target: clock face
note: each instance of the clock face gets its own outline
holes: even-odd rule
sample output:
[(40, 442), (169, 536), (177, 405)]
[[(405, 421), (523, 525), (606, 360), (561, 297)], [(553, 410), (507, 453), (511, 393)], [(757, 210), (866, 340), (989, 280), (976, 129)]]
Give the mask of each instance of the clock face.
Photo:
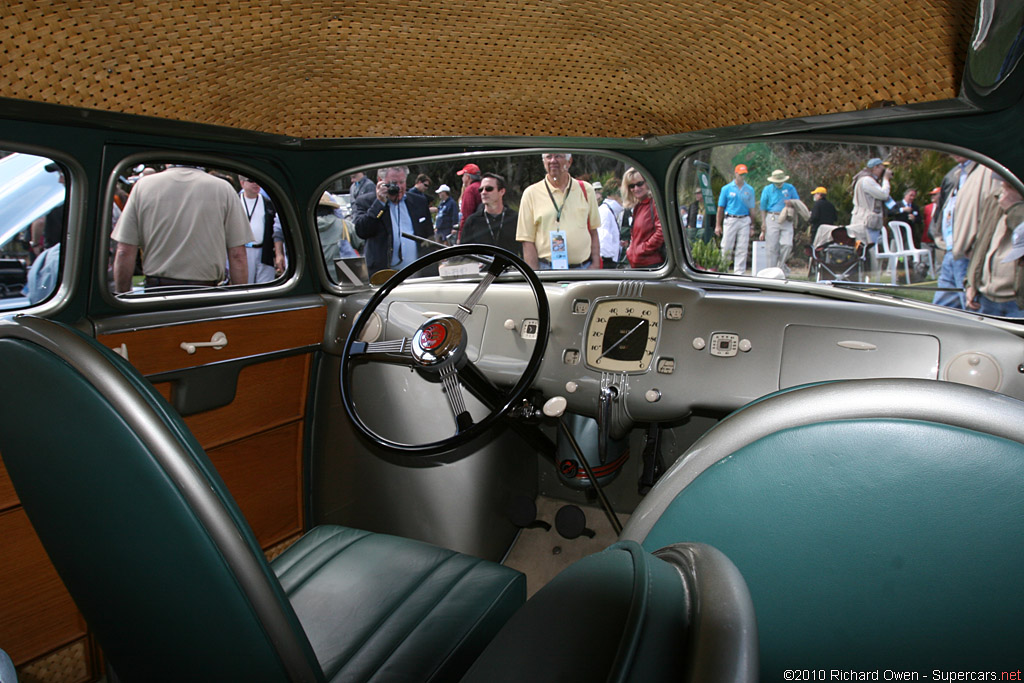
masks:
[(586, 334), (586, 364), (592, 368), (610, 372), (640, 373), (649, 370), (657, 342), (660, 323), (659, 307), (655, 304), (638, 300), (608, 299), (599, 301), (594, 304)]

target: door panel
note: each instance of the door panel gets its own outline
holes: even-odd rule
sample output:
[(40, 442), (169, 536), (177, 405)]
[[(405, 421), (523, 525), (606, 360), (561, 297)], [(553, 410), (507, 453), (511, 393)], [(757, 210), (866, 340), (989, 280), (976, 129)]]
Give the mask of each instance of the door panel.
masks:
[[(23, 509), (19, 505), (0, 513), (0, 537), (3, 541), (3, 551), (0, 555), (0, 596), (0, 639), (5, 649), (17, 665), (30, 661), (52, 650), (55, 644), (66, 644), (86, 637), (87, 633), (85, 623), (47, 556)], [(6, 471), (0, 474), (6, 480)]]
[[(319, 344), (322, 340), (326, 313), (322, 306), (264, 314), (152, 327), (108, 334), (100, 334), (97, 338), (104, 345), (121, 352), (143, 375), (147, 375), (222, 361)], [(227, 338), (227, 345), (220, 349), (200, 347), (191, 355), (181, 347), (182, 343), (209, 342), (216, 332), (223, 332)]]
[[(285, 310), (236, 315), (224, 308), (216, 318), (184, 322), (179, 319), (168, 325), (155, 325), (147, 318), (132, 316), (99, 322), (98, 341), (122, 354), (153, 383), (155, 388), (177, 409), (221, 475), (265, 551), (301, 534), (304, 528), (303, 456), (307, 397), (313, 354), (323, 339), (327, 308), (308, 305)], [(224, 332), (228, 344), (222, 348), (198, 347), (192, 355), (180, 346), (185, 342), (209, 341), (216, 332)], [(148, 326), (132, 325), (137, 320), (146, 320)]]
[(303, 530), (302, 477), (302, 422), (295, 422), (208, 450), (208, 455), (234, 497), (245, 517), (254, 530), (261, 547), (266, 549), (301, 534)]
[[(254, 434), (266, 429), (302, 419), (304, 414), (308, 382), (310, 353), (305, 353), (246, 366), (238, 372), (233, 401), (224, 406), (185, 416), (184, 421), (206, 450)], [(175, 381), (154, 382), (154, 387), (171, 403)]]

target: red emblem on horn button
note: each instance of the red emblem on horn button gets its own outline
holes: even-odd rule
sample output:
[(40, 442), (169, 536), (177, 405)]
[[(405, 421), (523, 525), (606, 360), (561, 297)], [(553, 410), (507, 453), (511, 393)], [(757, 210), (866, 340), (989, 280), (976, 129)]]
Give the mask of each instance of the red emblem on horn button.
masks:
[(433, 323), (424, 327), (420, 333), (420, 346), (425, 350), (429, 351), (435, 349), (443, 343), (446, 337), (446, 329), (441, 323)]

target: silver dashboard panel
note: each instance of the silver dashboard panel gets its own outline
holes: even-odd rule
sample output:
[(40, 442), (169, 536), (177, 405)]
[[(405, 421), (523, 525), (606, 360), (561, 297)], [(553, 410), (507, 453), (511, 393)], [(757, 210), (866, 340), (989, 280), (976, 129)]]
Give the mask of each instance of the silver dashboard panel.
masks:
[[(633, 422), (672, 422), (696, 411), (725, 414), (750, 401), (794, 384), (857, 377), (923, 377), (945, 380), (950, 364), (965, 354), (981, 353), (999, 368), (998, 392), (1024, 399), (1024, 376), (1018, 368), (1024, 359), (1024, 339), (974, 316), (895, 304), (840, 301), (805, 293), (737, 288), (706, 288), (682, 281), (635, 282), (583, 281), (545, 284), (552, 317), (547, 351), (534, 386), (546, 397), (565, 396), (568, 411), (595, 416), (601, 388), (612, 384), (619, 388), (617, 419), (624, 427)], [(660, 331), (649, 368), (636, 374), (592, 370), (582, 359), (590, 316), (580, 314), (577, 303), (617, 297), (651, 302), (661, 309)], [(531, 343), (504, 325), (535, 316), (535, 305), (526, 285), (504, 283), (491, 286), (483, 303), (487, 311), (480, 338), (479, 367), (497, 383), (513, 382)], [(469, 282), (404, 286), (395, 296), (418, 307), (462, 302), (474, 286)], [(345, 299), (344, 308), (354, 315), (366, 299), (358, 296)], [(836, 345), (851, 340), (876, 345), (876, 352)], [(712, 340), (729, 340), (730, 348), (716, 350)], [(665, 316), (666, 306), (683, 315)]]

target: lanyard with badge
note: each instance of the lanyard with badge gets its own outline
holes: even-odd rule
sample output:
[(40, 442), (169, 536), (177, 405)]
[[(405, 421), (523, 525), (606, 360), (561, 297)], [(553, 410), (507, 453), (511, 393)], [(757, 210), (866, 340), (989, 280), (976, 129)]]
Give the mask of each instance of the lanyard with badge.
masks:
[[(550, 260), (553, 269), (569, 269), (566, 238), (564, 230), (551, 230), (549, 236), (551, 248)], [(559, 207), (555, 199), (552, 191), (545, 177), (544, 183), (550, 199), (555, 210), (555, 218), (556, 226), (560, 223), (560, 219), (569, 197), (573, 183), (571, 177), (561, 207)]]

